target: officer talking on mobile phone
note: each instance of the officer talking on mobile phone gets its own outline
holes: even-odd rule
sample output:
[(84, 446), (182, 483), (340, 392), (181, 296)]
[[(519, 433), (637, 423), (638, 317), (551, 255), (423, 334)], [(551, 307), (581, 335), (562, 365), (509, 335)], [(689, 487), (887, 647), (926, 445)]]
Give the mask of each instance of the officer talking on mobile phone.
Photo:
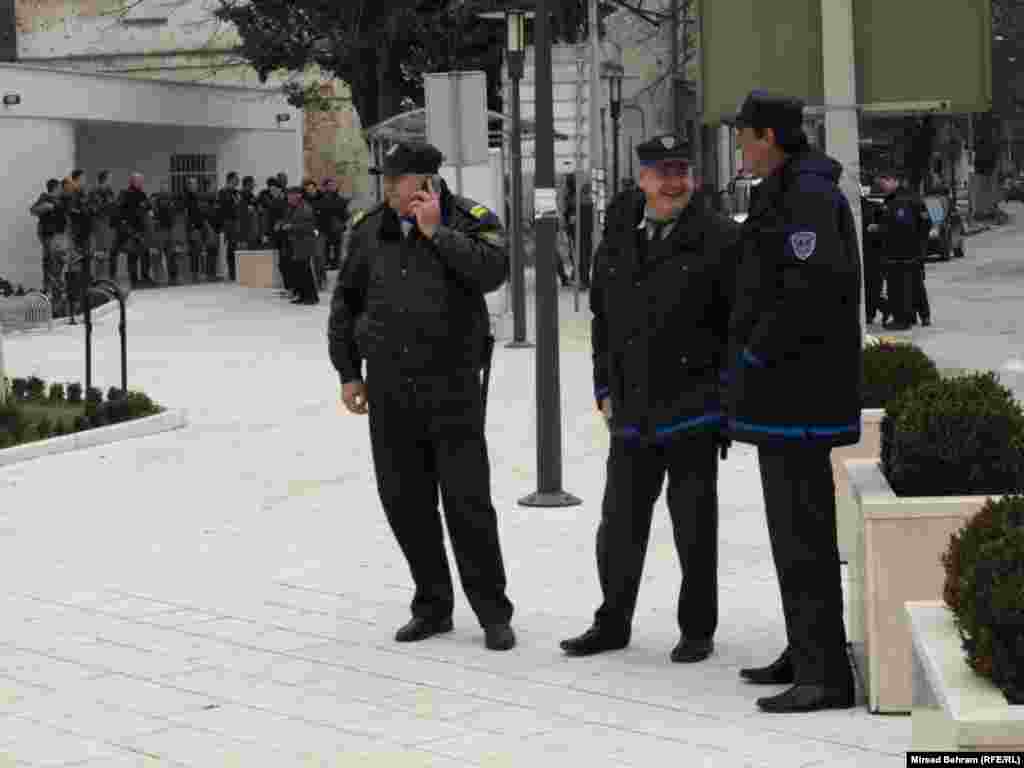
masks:
[(454, 595), (438, 508), (439, 490), (463, 588), (484, 631), (486, 648), (506, 651), (515, 645), (495, 508), (491, 501), (489, 460), (484, 431), (484, 394), (480, 373), (489, 364), (490, 334), (485, 294), (501, 287), (507, 271), (504, 232), (498, 217), (484, 206), (451, 193), (437, 174), (443, 154), (429, 143), (394, 144), (377, 173), (383, 175), (384, 202), (363, 215), (353, 216), (350, 250), (334, 292), (328, 328), (330, 359), (341, 376), (343, 405), (353, 414), (369, 414), (370, 436), (379, 494), (388, 520), (409, 565), (415, 586), (411, 620), (396, 632), (397, 642), (417, 641), (452, 630)]

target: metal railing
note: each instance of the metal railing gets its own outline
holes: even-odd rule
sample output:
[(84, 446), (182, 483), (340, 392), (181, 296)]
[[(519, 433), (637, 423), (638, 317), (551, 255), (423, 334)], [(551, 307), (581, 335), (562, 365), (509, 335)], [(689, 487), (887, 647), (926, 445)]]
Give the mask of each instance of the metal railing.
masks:
[(33, 289), (22, 296), (13, 296), (0, 299), (0, 323), (6, 329), (23, 330), (30, 327), (46, 324), (48, 330), (52, 331), (53, 325), (52, 305), (49, 297), (41, 291)]

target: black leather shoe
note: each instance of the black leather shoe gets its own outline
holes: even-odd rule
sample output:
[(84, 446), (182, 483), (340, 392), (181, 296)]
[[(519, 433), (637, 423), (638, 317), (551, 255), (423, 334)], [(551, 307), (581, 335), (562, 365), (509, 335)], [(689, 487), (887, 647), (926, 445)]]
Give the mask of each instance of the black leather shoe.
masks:
[(588, 656), (608, 651), (621, 649), (627, 646), (629, 642), (629, 634), (616, 633), (593, 626), (584, 633), (576, 637), (564, 640), (560, 643), (560, 647), (568, 656)]
[(931, 326), (931, 321), (929, 317), (926, 317), (921, 320), (921, 325), (925, 327)]
[(415, 617), (398, 630), (395, 636), (396, 642), (415, 642), (423, 640), (435, 635), (453, 631), (453, 623), (451, 618), (440, 620), (432, 620)]
[(791, 684), (795, 683), (795, 673), (793, 668), (789, 649), (787, 647), (776, 661), (766, 667), (754, 668), (745, 668), (740, 670), (740, 676), (750, 682), (756, 684), (774, 685)]
[(693, 663), (701, 661), (707, 658), (713, 653), (714, 648), (712, 639), (689, 638), (684, 636), (672, 650), (670, 656), (671, 661), (677, 663)]
[(514, 632), (508, 623), (492, 625), (485, 627), (485, 645), (487, 649), (497, 651), (505, 651), (514, 648), (516, 644), (516, 638)]
[(856, 706), (853, 684), (835, 687), (823, 685), (796, 685), (784, 692), (775, 696), (757, 699), (757, 705), (763, 712), (782, 713), (808, 712), (829, 709), (846, 709)]

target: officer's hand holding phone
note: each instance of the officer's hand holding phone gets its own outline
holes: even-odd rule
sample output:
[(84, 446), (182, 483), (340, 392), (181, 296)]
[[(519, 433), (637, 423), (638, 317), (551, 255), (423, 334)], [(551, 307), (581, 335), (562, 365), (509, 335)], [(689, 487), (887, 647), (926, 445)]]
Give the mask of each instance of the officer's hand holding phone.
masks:
[(426, 178), (420, 190), (415, 194), (410, 205), (410, 210), (416, 220), (418, 228), (425, 237), (432, 237), (437, 226), (441, 225), (440, 195), (439, 191), (440, 187), (437, 176), (431, 176)]

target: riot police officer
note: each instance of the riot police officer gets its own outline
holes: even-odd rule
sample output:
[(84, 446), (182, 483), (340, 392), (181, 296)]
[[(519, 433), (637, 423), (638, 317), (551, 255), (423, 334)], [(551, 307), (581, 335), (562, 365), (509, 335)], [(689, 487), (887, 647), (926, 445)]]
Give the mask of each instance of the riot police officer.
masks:
[[(411, 608), (413, 618), (395, 634), (398, 642), (418, 641), (451, 630), (454, 595), (437, 505), (439, 486), (462, 585), (484, 631), (487, 648), (506, 651), (516, 644), (510, 621), (514, 608), (508, 599), (495, 510), (492, 504), (480, 375), (488, 349), (489, 317), (484, 296), (505, 282), (506, 256), (500, 220), (485, 207), (451, 193), (436, 175), (443, 155), (430, 144), (398, 143), (388, 151), (381, 170), (386, 201), (363, 216), (354, 216), (349, 251), (334, 292), (328, 329), (330, 357), (341, 378), (344, 404), (352, 414), (367, 413), (378, 488), (384, 511), (411, 570), (416, 589)], [(367, 381), (363, 383), (362, 360), (367, 362)]]
[(886, 266), (888, 291), (887, 312), (893, 319), (883, 327), (890, 330), (908, 330), (914, 323), (915, 315), (920, 313), (923, 325), (930, 325), (930, 314), (923, 279), (929, 232), (931, 227), (929, 214), (921, 198), (912, 190), (901, 185), (898, 172), (890, 171), (879, 175), (878, 186), (886, 196), (875, 230), (884, 243), (884, 262)]
[(640, 190), (621, 193), (611, 205), (590, 294), (595, 396), (612, 432), (601, 520), (597, 534), (597, 561), (603, 601), (588, 632), (560, 643), (568, 655), (583, 656), (628, 645), (655, 503), (668, 474), (667, 501), (684, 578), (679, 594), (677, 618), (682, 637), (671, 653), (672, 662), (698, 662), (711, 655), (717, 622), (717, 454), (723, 416), (719, 398), (719, 372), (725, 356), (734, 272), (731, 262), (737, 227), (731, 221), (694, 204), (690, 145), (678, 135), (666, 134), (637, 145)]
[(836, 524), (835, 491), (830, 456), (832, 447), (857, 443), (860, 436), (860, 382), (862, 347), (859, 317), (861, 279), (856, 227), (847, 199), (838, 186), (843, 166), (809, 145), (802, 126), (803, 102), (756, 91), (747, 97), (736, 119), (744, 166), (764, 181), (752, 193), (750, 212), (742, 227), (735, 302), (730, 323), (730, 370), (727, 378), (730, 437), (757, 446), (769, 534), (779, 582), (789, 645), (780, 658), (768, 667), (741, 670), (741, 676), (753, 683), (793, 685), (786, 692), (756, 701), (761, 710), (782, 713), (854, 706), (854, 684), (846, 648)]

